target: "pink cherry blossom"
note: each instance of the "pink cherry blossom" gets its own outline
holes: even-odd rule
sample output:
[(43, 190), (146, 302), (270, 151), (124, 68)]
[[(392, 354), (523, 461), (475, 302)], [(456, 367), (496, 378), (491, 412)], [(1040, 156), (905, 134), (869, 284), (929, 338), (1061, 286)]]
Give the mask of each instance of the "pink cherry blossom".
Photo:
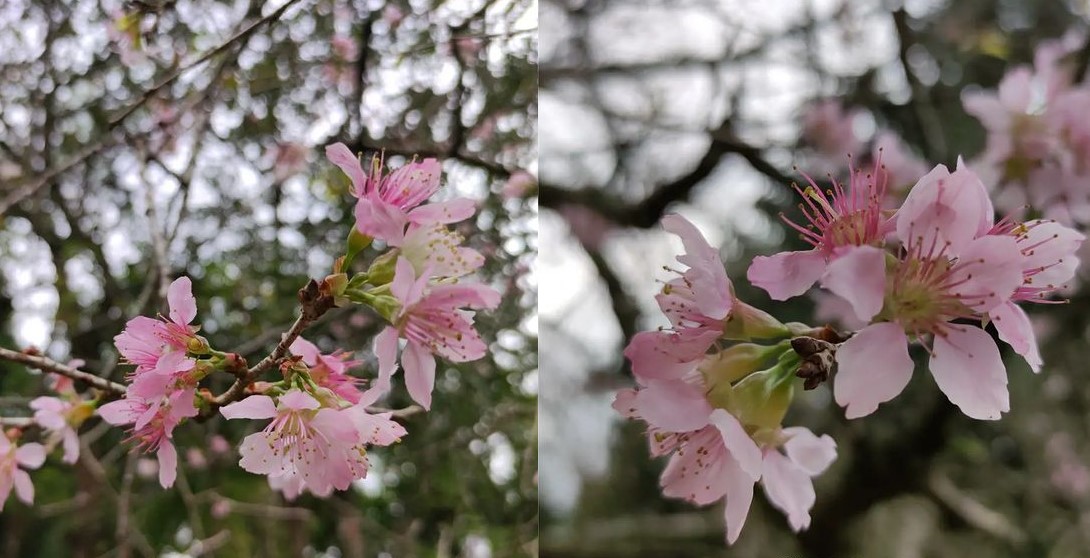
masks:
[(77, 432), (70, 422), (73, 412), (80, 403), (53, 397), (44, 396), (33, 399), (28, 406), (34, 410), (34, 421), (48, 431), (50, 443), (62, 442), (64, 451), (63, 462), (70, 464), (75, 463), (79, 455), (79, 440)]
[(46, 450), (41, 444), (33, 443), (18, 445), (9, 439), (6, 434), (0, 431), (0, 512), (2, 512), (5, 503), (13, 488), (18, 498), (26, 504), (34, 503), (34, 488), (30, 477), (26, 470), (33, 470), (38, 468), (44, 463), (46, 456)]
[(299, 493), (293, 489), (304, 486), (316, 494), (329, 494), (332, 489), (346, 490), (353, 479), (365, 477), (368, 468), (365, 446), (349, 411), (324, 406), (310, 394), (294, 388), (275, 399), (265, 395), (254, 395), (221, 408), (221, 414), (228, 419), (273, 419), (262, 431), (248, 436), (242, 441), (240, 467), (252, 473), (266, 475), (279, 478), (278, 482), (301, 483), (299, 487), (289, 484), (289, 492)]
[(189, 325), (196, 316), (196, 301), (192, 294), (192, 284), (190, 278), (182, 276), (170, 284), (168, 291), (169, 319), (160, 316), (158, 320), (142, 316), (135, 317), (128, 322), (121, 334), (115, 336), (115, 345), (127, 362), (137, 366), (137, 373), (156, 368), (160, 357), (171, 351), (185, 352), (191, 339), (196, 335), (197, 328)]
[(476, 284), (443, 284), (429, 285), (429, 272), (416, 277), (412, 264), (405, 258), (399, 256), (390, 290), (400, 304), (400, 308), (392, 319), (392, 325), (383, 330), (375, 339), (375, 352), (379, 361), (380, 375), (375, 388), (383, 391), (389, 389), (391, 377), (395, 369), (399, 337), (406, 339), (407, 344), (401, 355), (401, 363), (405, 371), (406, 385), (412, 398), (426, 409), (430, 408), (435, 372), (435, 355), (454, 362), (465, 362), (483, 358), (488, 348), (473, 327), (472, 313), (462, 308), (483, 309), (495, 308), (500, 302), (499, 293), (487, 286)]
[(308, 366), (311, 379), (320, 386), (328, 389), (343, 399), (353, 404), (360, 400), (361, 393), (358, 387), (363, 380), (348, 374), (347, 370), (362, 363), (358, 360), (351, 360), (351, 353), (339, 350), (329, 354), (322, 354), (316, 345), (299, 336), (292, 344), (289, 349), (292, 354), (301, 356), (304, 363)]
[(415, 271), (419, 274), (428, 269), (434, 277), (452, 278), (466, 275), (480, 268), (484, 264), (485, 258), (474, 249), (462, 246), (464, 239), (462, 235), (439, 224), (425, 225), (411, 224), (406, 232), (403, 243), (400, 247), (400, 254), (412, 264)]
[(371, 237), (384, 240), (394, 246), (400, 246), (404, 240), (405, 228), (411, 223), (422, 225), (447, 224), (462, 221), (473, 215), (476, 208), (471, 200), (460, 198), (444, 202), (423, 204), (440, 189), (441, 165), (436, 159), (429, 158), (419, 162), (411, 162), (383, 176), (383, 162), (377, 158), (373, 160), (370, 176), (364, 172), (358, 159), (343, 142), (326, 147), (327, 158), (342, 169), (353, 182), (353, 193), (358, 199), (355, 211), (356, 225), (360, 232)]
[(664, 496), (684, 499), (699, 505), (707, 505), (725, 498), (725, 520), (728, 545), (736, 541), (745, 522), (752, 500), (754, 483), (760, 481), (770, 502), (785, 513), (793, 530), (798, 531), (809, 526), (809, 511), (816, 500), (811, 478), (821, 474), (836, 457), (835, 443), (828, 435), (818, 438), (805, 428), (792, 428), (762, 431), (760, 443), (750, 434), (751, 430), (727, 410), (714, 407), (706, 400), (700, 374), (690, 373), (680, 379), (650, 381), (636, 389), (621, 390), (616, 397), (613, 407), (622, 415), (647, 422), (652, 456), (672, 455), (660, 479)]
[(168, 397), (161, 397), (149, 400), (137, 397), (127, 397), (101, 406), (96, 412), (107, 422), (116, 426), (133, 424), (131, 440), (135, 440), (141, 448), (148, 452), (155, 451), (159, 464), (159, 482), (165, 488), (172, 486), (176, 478), (177, 464), (177, 453), (172, 441), (173, 429), (184, 419), (196, 416), (198, 411), (194, 405), (195, 389), (190, 388), (174, 392)]
[[(897, 214), (896, 230), (906, 247), (896, 260), (889, 262), (883, 285), (882, 321), (871, 324), (843, 344), (837, 352), (838, 372), (833, 392), (838, 403), (846, 407), (849, 419), (864, 416), (901, 392), (911, 376), (913, 364), (907, 350), (910, 335), (925, 345), (931, 339), (929, 367), (942, 392), (967, 415), (974, 418), (994, 420), (1009, 409), (1006, 373), (996, 345), (981, 328), (954, 321), (981, 321), (987, 314), (1009, 302), (1023, 281), (1023, 256), (1013, 236), (985, 234), (992, 229), (993, 211), (985, 189), (973, 173), (959, 162), (958, 170), (951, 174), (941, 165), (918, 182)], [(874, 295), (865, 288), (836, 292), (851, 303), (859, 304)], [(879, 369), (874, 368), (877, 361), (884, 363)]]
[(817, 154), (824, 161), (818, 161), (819, 165), (825, 162), (830, 162), (851, 153), (859, 153), (863, 143), (855, 134), (853, 121), (858, 111), (846, 111), (839, 101), (831, 99), (815, 101), (808, 106), (802, 116), (802, 138), (809, 146), (813, 147)]
[[(794, 186), (804, 201), (799, 208), (810, 225), (803, 226), (781, 216), (786, 223), (801, 234), (802, 239), (813, 246), (812, 250), (780, 253), (772, 256), (757, 256), (746, 273), (750, 282), (768, 292), (773, 299), (784, 300), (803, 294), (819, 280), (832, 282), (831, 290), (839, 289), (845, 275), (860, 273), (874, 284), (874, 278), (881, 274), (884, 264), (875, 257), (872, 247), (881, 246), (892, 229), (890, 218), (883, 205), (886, 194), (886, 174), (875, 175), (852, 170), (847, 188), (835, 181), (832, 188), (824, 192), (810, 177), (805, 175), (810, 184), (805, 190)], [(856, 308), (857, 313), (870, 313), (875, 303), (871, 300)], [(841, 258), (847, 258), (846, 262), (836, 263)], [(881, 168), (881, 159), (875, 165)], [(865, 320), (871, 316), (860, 317)]]

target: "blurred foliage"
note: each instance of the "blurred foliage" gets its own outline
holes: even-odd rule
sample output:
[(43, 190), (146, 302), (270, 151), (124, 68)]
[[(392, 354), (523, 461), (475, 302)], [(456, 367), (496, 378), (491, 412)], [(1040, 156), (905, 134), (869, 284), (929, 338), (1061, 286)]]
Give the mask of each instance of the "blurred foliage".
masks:
[[(296, 292), (309, 278), (327, 275), (354, 221), (345, 177), (324, 159), (323, 146), (340, 140), (368, 155), (382, 149), (394, 165), (415, 154), (443, 159), (448, 194), (480, 199), (478, 217), (459, 228), (488, 261), (480, 275), (505, 294), (500, 309), (478, 316), (478, 327), (492, 348), (488, 358), (462, 365), (439, 364), (434, 408), (403, 420), (410, 434), (394, 447), (373, 449), (371, 476), (358, 487), (323, 500), (306, 495), (288, 504), (263, 479), (239, 469), (234, 445), (256, 425), (213, 419), (205, 423), (185, 423), (175, 433), (182, 467), (175, 490), (162, 490), (122, 432), (93, 419), (83, 427), (84, 454), (74, 467), (54, 457), (32, 474), (37, 491), (33, 508), (10, 498), (0, 519), (0, 556), (162, 556), (172, 551), (225, 556), (523, 556), (537, 553), (535, 284), (529, 274), (536, 248), (534, 192), (510, 195), (502, 187), (513, 172), (534, 167), (536, 110), (536, 18), (525, 0), (448, 1), (304, 0), (237, 41), (236, 33), (275, 11), (283, 2), (186, 0), (124, 1), (59, 0), (46, 2), (4, 2), (0, 10), (0, 196), (95, 147), (102, 147), (0, 217), (0, 346), (19, 348), (34, 342), (56, 359), (84, 358), (89, 369), (119, 380), (126, 374), (111, 343), (129, 317), (166, 310), (155, 294), (157, 275), (150, 225), (165, 237), (169, 273), (193, 277), (202, 332), (218, 350), (238, 350), (254, 362), (268, 352), (295, 316)], [(370, 340), (381, 326), (376, 315), (356, 307), (332, 312), (304, 335), (327, 351), (343, 347), (367, 362), (354, 373), (374, 377)], [(0, 361), (0, 414), (27, 417), (26, 401), (46, 391), (38, 373)], [(400, 383), (381, 404), (398, 409), (411, 403)], [(222, 43), (228, 46), (203, 65), (187, 66)], [(231, 451), (216, 454), (212, 440), (218, 434), (230, 441)], [(120, 123), (113, 120), (137, 101), (143, 104)], [(146, 95), (182, 67), (178, 80)]]

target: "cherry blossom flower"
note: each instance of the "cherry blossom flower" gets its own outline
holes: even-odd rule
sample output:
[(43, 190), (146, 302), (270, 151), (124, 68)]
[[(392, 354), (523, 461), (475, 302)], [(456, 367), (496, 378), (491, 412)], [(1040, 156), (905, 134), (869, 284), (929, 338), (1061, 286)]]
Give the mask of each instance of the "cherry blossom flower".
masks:
[(196, 302), (192, 292), (192, 284), (190, 278), (182, 276), (170, 284), (168, 291), (169, 319), (160, 316), (159, 320), (141, 316), (129, 320), (121, 334), (115, 336), (115, 345), (127, 362), (137, 366), (136, 374), (155, 369), (159, 360), (164, 354), (174, 351), (186, 352), (195, 343), (197, 328), (189, 325), (196, 316)]
[(133, 424), (131, 440), (136, 440), (141, 448), (148, 452), (155, 451), (159, 464), (159, 482), (165, 488), (171, 487), (176, 479), (177, 463), (177, 452), (172, 442), (172, 434), (175, 427), (183, 420), (197, 415), (197, 410), (194, 405), (195, 389), (190, 388), (174, 392), (168, 397), (161, 397), (149, 400), (137, 397), (127, 397), (101, 406), (96, 412), (107, 422), (116, 426)]
[(34, 497), (34, 488), (30, 477), (27, 471), (37, 469), (44, 463), (46, 456), (46, 449), (39, 443), (29, 443), (18, 445), (5, 434), (0, 431), (0, 512), (2, 512), (5, 503), (13, 488), (18, 498), (28, 505), (33, 503)]
[(347, 370), (362, 363), (358, 360), (351, 360), (351, 353), (339, 350), (331, 354), (322, 354), (316, 345), (299, 336), (289, 347), (291, 353), (302, 357), (303, 362), (308, 366), (311, 379), (320, 386), (328, 389), (341, 398), (354, 404), (360, 400), (361, 393), (358, 387), (363, 380), (348, 374)]
[(480, 268), (485, 262), (484, 256), (472, 248), (462, 246), (464, 239), (462, 235), (439, 224), (426, 225), (410, 224), (400, 248), (400, 254), (412, 264), (415, 271), (419, 274), (428, 269), (434, 277), (454, 278), (466, 275)]
[(673, 214), (662, 218), (663, 228), (681, 238), (686, 253), (676, 259), (688, 268), (666, 284), (656, 298), (660, 308), (670, 321), (672, 328), (637, 333), (626, 348), (624, 354), (632, 364), (634, 374), (645, 379), (676, 379), (696, 367), (719, 338), (775, 337), (786, 333), (781, 324), (769, 315), (735, 298), (733, 289), (717, 250), (710, 245), (694, 225), (681, 216)]
[(430, 284), (428, 271), (416, 277), (412, 264), (405, 258), (399, 256), (390, 290), (401, 306), (391, 319), (392, 325), (384, 329), (375, 339), (375, 353), (379, 360), (380, 374), (374, 389), (384, 391), (389, 389), (390, 379), (396, 368), (399, 336), (408, 341), (401, 355), (401, 363), (405, 371), (406, 385), (412, 398), (426, 409), (430, 408), (435, 372), (435, 355), (453, 362), (465, 362), (479, 359), (485, 355), (487, 347), (473, 327), (472, 313), (462, 308), (491, 309), (499, 304), (500, 294), (488, 286), (476, 284)]
[(79, 439), (76, 430), (73, 426), (72, 421), (78, 419), (77, 415), (82, 407), (82, 402), (75, 402), (54, 397), (43, 396), (34, 399), (29, 403), (29, 407), (34, 410), (34, 421), (48, 431), (50, 443), (62, 442), (63, 446), (63, 462), (70, 464), (75, 463), (79, 455)]
[(831, 171), (837, 167), (837, 161), (847, 154), (860, 153), (863, 146), (862, 140), (855, 134), (854, 123), (858, 110), (846, 110), (839, 101), (832, 99), (823, 99), (810, 104), (805, 109), (801, 118), (802, 123), (801, 138), (804, 143), (813, 150), (814, 159), (811, 163), (822, 172)]
[[(865, 174), (860, 171), (852, 171), (848, 187), (834, 181), (832, 188), (824, 192), (810, 177), (805, 175), (811, 185), (804, 190), (794, 186), (805, 202), (798, 206), (810, 225), (803, 226), (782, 217), (786, 223), (801, 234), (802, 238), (815, 248), (805, 251), (783, 252), (770, 256), (757, 256), (746, 273), (750, 282), (766, 291), (774, 300), (785, 300), (806, 292), (820, 279), (824, 286), (835, 293), (854, 290), (856, 279), (868, 281), (866, 292), (872, 293), (882, 285), (874, 280), (885, 264), (881, 246), (892, 229), (892, 223), (887, 212), (883, 210), (886, 187), (886, 175)], [(873, 314), (881, 307), (881, 297), (872, 295), (868, 298), (856, 300), (852, 307), (858, 315)], [(874, 165), (881, 167), (880, 158)]]
[(961, 322), (978, 321), (1010, 300), (1023, 282), (1022, 264), (1023, 254), (1012, 236), (983, 234), (992, 228), (993, 211), (986, 192), (974, 174), (960, 163), (955, 174), (940, 165), (916, 184), (896, 216), (897, 235), (906, 242), (903, 254), (887, 269), (873, 270), (874, 278), (860, 278), (857, 289), (836, 293), (858, 307), (859, 300), (879, 298), (880, 320), (864, 328), (837, 350), (838, 371), (833, 393), (837, 402), (846, 408), (848, 419), (864, 416), (901, 392), (910, 379), (914, 365), (908, 353), (909, 334), (924, 345), (931, 338), (929, 369), (943, 393), (969, 417), (993, 421), (1009, 409), (1006, 370), (993, 339), (979, 327)]
[(331, 489), (345, 490), (353, 479), (363, 477), (367, 470), (365, 451), (351, 422), (341, 410), (325, 407), (311, 395), (297, 389), (292, 389), (275, 400), (267, 395), (254, 395), (221, 408), (221, 414), (228, 419), (273, 419), (262, 431), (248, 436), (242, 441), (240, 467), (252, 473), (272, 476), (299, 475), (302, 482), (317, 494), (328, 494)]
[(836, 457), (835, 442), (826, 435), (819, 438), (805, 428), (762, 428), (742, 422), (739, 417), (722, 408), (714, 408), (705, 397), (705, 390), (698, 375), (692, 374), (676, 380), (651, 380), (635, 390), (622, 390), (616, 396), (614, 407), (621, 415), (648, 422), (652, 456), (672, 455), (660, 479), (663, 495), (705, 506), (725, 498), (726, 540), (731, 545), (738, 539), (752, 502), (754, 482), (760, 482), (769, 501), (786, 515), (791, 526), (796, 532), (809, 527), (809, 512), (815, 501), (815, 493), (810, 478), (821, 474)]
[(411, 162), (384, 176), (382, 162), (379, 158), (373, 160), (370, 175), (365, 173), (358, 159), (344, 143), (338, 143), (326, 147), (327, 158), (343, 170), (353, 183), (353, 193), (358, 199), (355, 209), (356, 225), (360, 232), (371, 237), (384, 240), (392, 246), (400, 246), (404, 240), (405, 228), (411, 223), (422, 225), (447, 224), (465, 220), (475, 212), (475, 205), (470, 199), (460, 198), (444, 202), (423, 204), (440, 189), (441, 165), (436, 159), (429, 158), (419, 162)]

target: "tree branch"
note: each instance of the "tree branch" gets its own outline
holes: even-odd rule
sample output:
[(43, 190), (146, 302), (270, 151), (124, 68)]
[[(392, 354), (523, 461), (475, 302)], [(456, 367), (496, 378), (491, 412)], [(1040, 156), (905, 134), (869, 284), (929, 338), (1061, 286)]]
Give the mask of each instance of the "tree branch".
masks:
[(222, 406), (240, 399), (244, 395), (246, 387), (278, 363), (288, 353), (290, 345), (300, 336), (303, 331), (333, 307), (333, 297), (322, 290), (317, 281), (311, 279), (306, 286), (298, 291), (301, 313), (270, 354), (240, 375), (236, 381), (223, 393), (213, 398), (210, 405), (200, 416), (206, 418), (212, 415)]
[(85, 382), (93, 387), (114, 395), (123, 396), (127, 391), (125, 386), (52, 360), (47, 357), (26, 352), (19, 352), (0, 347), (0, 359), (21, 363), (33, 368), (46, 372), (50, 372), (62, 375), (72, 379)]

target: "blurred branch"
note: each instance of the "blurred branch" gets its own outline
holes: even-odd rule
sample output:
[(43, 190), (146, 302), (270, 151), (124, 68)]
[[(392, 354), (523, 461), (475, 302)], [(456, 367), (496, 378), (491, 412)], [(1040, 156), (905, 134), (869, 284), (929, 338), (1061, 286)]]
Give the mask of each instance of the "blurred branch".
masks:
[(720, 129), (711, 133), (712, 143), (694, 169), (687, 174), (658, 188), (644, 200), (634, 205), (626, 203), (616, 196), (597, 188), (571, 189), (541, 181), (539, 188), (542, 205), (554, 209), (566, 203), (573, 203), (586, 206), (619, 225), (643, 228), (649, 228), (658, 223), (670, 204), (686, 200), (697, 185), (703, 182), (717, 167), (725, 156), (732, 154), (740, 155), (756, 170), (779, 185), (789, 185), (794, 181), (766, 160), (759, 149), (741, 140), (730, 131), (725, 123)]
[(940, 117), (930, 98), (929, 88), (922, 83), (911, 67), (909, 56), (909, 50), (912, 44), (918, 44), (908, 21), (908, 16), (903, 7), (893, 12), (892, 16), (899, 41), (899, 57), (903, 70), (912, 90), (912, 103), (923, 141), (924, 154), (927, 159), (933, 161), (944, 161), (947, 153), (947, 148)]
[(410, 405), (410, 406), (398, 409), (391, 409), (379, 407), (367, 407), (367, 412), (372, 414), (391, 413), (392, 418), (403, 418), (424, 412), (423, 408), (417, 405)]
[(0, 200), (0, 216), (4, 215), (9, 209), (31, 195), (60, 175), (83, 162), (106, 147), (121, 139), (108, 135), (113, 131), (160, 91), (175, 82), (184, 74), (230, 48), (237, 42), (248, 40), (259, 28), (280, 18), (287, 9), (300, 0), (288, 0), (283, 6), (240, 31), (220, 45), (203, 54), (194, 61), (176, 70), (166, 78), (147, 90), (135, 101), (110, 119), (102, 139), (96, 143), (87, 147), (61, 165), (49, 169), (36, 178), (31, 180)]
[(1027, 539), (1026, 533), (1002, 514), (987, 507), (959, 489), (949, 478), (935, 470), (928, 478), (928, 487), (937, 500), (961, 518), (968, 524), (997, 538), (1013, 544), (1023, 544)]
[(47, 357), (30, 352), (19, 352), (0, 347), (0, 359), (21, 363), (44, 372), (51, 372), (76, 380), (85, 382), (93, 387), (114, 395), (124, 395), (126, 391), (125, 386), (55, 361)]

